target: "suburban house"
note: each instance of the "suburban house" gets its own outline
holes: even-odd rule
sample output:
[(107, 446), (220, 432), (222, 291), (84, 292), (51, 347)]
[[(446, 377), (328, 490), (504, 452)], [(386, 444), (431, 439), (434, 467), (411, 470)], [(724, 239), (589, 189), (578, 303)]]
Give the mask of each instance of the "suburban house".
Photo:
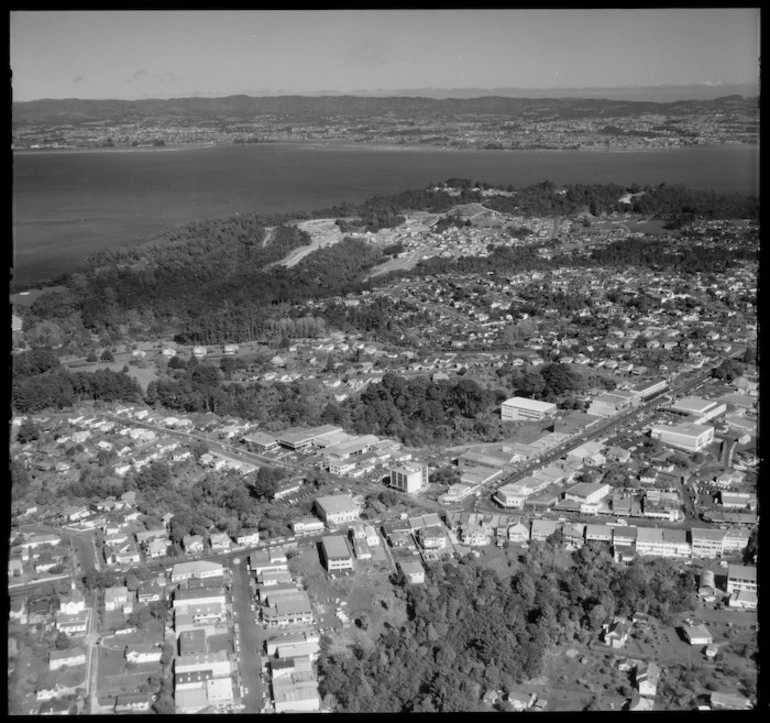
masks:
[(115, 713), (145, 712), (150, 710), (150, 702), (149, 697), (145, 694), (141, 694), (137, 693), (118, 696), (116, 700), (115, 709)]
[(144, 547), (147, 557), (154, 559), (161, 557), (165, 557), (167, 554), (168, 548), (171, 543), (168, 537), (160, 537), (150, 540)]
[(56, 627), (57, 631), (65, 633), (70, 636), (85, 634), (87, 631), (90, 615), (88, 609), (80, 612), (70, 614), (59, 611), (56, 615)]
[(259, 544), (259, 530), (256, 528), (248, 528), (242, 530), (236, 537), (236, 541), (238, 545), (247, 546), (255, 546)]
[(204, 548), (204, 541), (202, 535), (187, 535), (183, 537), (182, 544), (184, 551), (188, 553), (194, 553), (203, 552)]
[(226, 533), (212, 533), (210, 536), (210, 543), (212, 551), (226, 551), (230, 549), (232, 544), (232, 541)]
[(104, 592), (105, 611), (111, 611), (120, 610), (127, 613), (131, 613), (132, 605), (133, 593), (129, 593), (128, 589), (124, 586), (114, 586), (116, 587), (107, 588)]
[(421, 562), (417, 560), (399, 560), (397, 564), (409, 583), (414, 584), (421, 584), (425, 582), (425, 570)]
[(654, 698), (656, 694), (658, 682), (659, 682), (661, 671), (660, 667), (653, 661), (639, 663), (636, 667), (634, 678), (637, 689), (642, 697)]
[(159, 663), (161, 659), (162, 648), (149, 644), (137, 644), (126, 646), (125, 656), (128, 663), (140, 664), (149, 663)]
[(606, 644), (614, 648), (621, 648), (627, 643), (631, 627), (626, 619), (621, 617), (615, 617), (611, 623), (605, 623), (603, 626), (603, 639)]
[(72, 667), (86, 664), (86, 654), (85, 649), (78, 647), (74, 647), (63, 650), (51, 650), (49, 654), (49, 670), (57, 670), (63, 666)]

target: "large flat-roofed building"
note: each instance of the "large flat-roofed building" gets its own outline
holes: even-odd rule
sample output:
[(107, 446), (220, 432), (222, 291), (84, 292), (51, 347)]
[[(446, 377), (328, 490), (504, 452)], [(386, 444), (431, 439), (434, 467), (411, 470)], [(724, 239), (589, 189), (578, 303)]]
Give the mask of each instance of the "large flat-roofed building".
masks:
[(267, 607), (262, 607), (262, 615), (264, 623), (269, 626), (278, 627), (289, 625), (311, 625), (313, 618), (312, 607), (307, 591), (296, 590), (292, 595), (282, 596), (275, 600)]
[(695, 396), (687, 396), (675, 402), (669, 406), (669, 411), (687, 417), (689, 421), (700, 424), (725, 414), (727, 410), (726, 404), (708, 400)]
[(633, 407), (640, 401), (640, 395), (634, 392), (614, 391), (615, 392), (601, 394), (594, 398), (587, 410), (588, 415), (606, 418)]
[(639, 395), (644, 402), (659, 393), (664, 392), (668, 387), (668, 383), (664, 380), (659, 381), (654, 381), (644, 382), (631, 387), (631, 391)]
[(375, 444), (380, 440), (374, 435), (362, 435), (364, 436), (354, 437), (348, 440), (326, 447), (324, 451), (324, 455), (328, 461), (336, 461), (345, 460), (353, 456), (359, 455), (369, 450)]
[(254, 432), (243, 437), (243, 442), (252, 452), (263, 452), (272, 450), (278, 447), (278, 440), (272, 435), (262, 432)]
[(419, 467), (413, 466), (399, 466), (390, 470), (390, 486), (401, 491), (411, 494), (416, 492), (424, 487), (428, 484), (428, 466)]
[(332, 535), (321, 538), (321, 554), (323, 563), (328, 571), (347, 570), (353, 569), (353, 559), (345, 537), (341, 535)]
[(528, 479), (524, 479), (501, 486), (493, 495), (493, 499), (504, 508), (511, 508), (522, 509), (527, 498), (530, 495), (535, 491), (535, 485)]
[(539, 421), (553, 415), (557, 409), (556, 404), (516, 396), (506, 400), (501, 405), (501, 421)]
[(680, 529), (637, 527), (636, 553), (641, 556), (686, 557), (691, 555), (691, 544), (687, 541), (686, 530)]
[(702, 425), (685, 423), (678, 425), (653, 425), (650, 430), (652, 438), (660, 441), (669, 446), (689, 452), (697, 452), (703, 449), (714, 440), (714, 428), (709, 425)]
[(173, 566), (171, 577), (171, 582), (179, 582), (192, 579), (203, 579), (217, 577), (223, 577), (224, 569), (221, 564), (201, 560), (197, 561), (183, 563), (179, 563)]
[(225, 650), (221, 652), (192, 655), (186, 655), (175, 658), (174, 669), (176, 675), (193, 672), (210, 670), (213, 677), (223, 677), (231, 675), (231, 664), (229, 656)]
[(753, 592), (758, 592), (757, 573), (757, 568), (743, 565), (730, 564), (728, 567), (727, 582), (727, 593), (731, 594), (737, 591), (743, 590)]
[(360, 505), (350, 494), (339, 494), (320, 497), (315, 500), (315, 505), (319, 515), (329, 527), (355, 521), (360, 517)]
[(317, 438), (327, 435), (341, 432), (342, 428), (337, 426), (329, 425), (324, 425), (314, 428), (292, 427), (276, 435), (276, 439), (280, 445), (292, 450), (300, 450), (309, 447), (313, 442)]
[(717, 558), (721, 557), (724, 551), (724, 542), (726, 530), (706, 528), (697, 528), (693, 527), (691, 530), (691, 536), (692, 556), (695, 558)]
[(565, 499), (581, 503), (581, 505), (591, 506), (597, 504), (611, 493), (612, 489), (611, 485), (600, 483), (588, 483), (582, 482), (576, 484), (568, 489), (565, 494)]
[(291, 529), (297, 537), (317, 534), (323, 532), (325, 528), (323, 521), (313, 518), (302, 518), (291, 523)]

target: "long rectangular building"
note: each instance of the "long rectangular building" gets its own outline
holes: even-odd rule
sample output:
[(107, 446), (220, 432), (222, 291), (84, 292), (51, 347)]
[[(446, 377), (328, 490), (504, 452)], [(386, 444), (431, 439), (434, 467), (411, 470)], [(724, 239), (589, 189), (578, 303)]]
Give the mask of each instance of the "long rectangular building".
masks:
[(516, 396), (506, 400), (501, 405), (501, 421), (539, 421), (553, 415), (557, 408), (555, 404)]

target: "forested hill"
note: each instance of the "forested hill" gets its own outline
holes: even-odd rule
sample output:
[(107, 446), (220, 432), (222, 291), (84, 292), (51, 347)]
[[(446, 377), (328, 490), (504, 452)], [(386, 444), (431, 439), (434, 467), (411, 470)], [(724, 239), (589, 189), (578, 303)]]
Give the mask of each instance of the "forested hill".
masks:
[[(351, 238), (313, 252), (292, 268), (269, 265), (310, 242), (309, 235), (283, 217), (273, 217), (269, 239), (266, 230), (268, 219), (253, 214), (193, 223), (165, 231), (145, 244), (126, 249), (108, 250), (94, 254), (67, 282), (68, 292), (43, 294), (25, 314), (25, 325), (73, 316), (90, 333), (120, 333), (120, 329), (138, 323), (155, 331), (174, 334), (180, 343), (226, 343), (258, 338), (280, 305), (330, 297), (362, 289), (369, 270), (383, 261), (388, 248)], [(758, 218), (758, 199), (665, 185), (650, 187), (606, 185), (571, 185), (559, 190), (549, 181), (519, 190), (509, 186), (501, 194), (485, 195), (493, 186), (464, 179), (450, 179), (443, 184), (312, 212), (314, 218), (337, 218), (341, 224), (373, 230), (400, 225), (409, 211), (447, 212), (460, 203), (482, 202), (488, 208), (521, 216), (567, 215), (586, 211), (599, 216), (609, 213), (637, 213), (664, 218), (677, 228), (697, 217), (713, 219)], [(658, 267), (685, 267), (690, 271), (719, 271), (740, 256), (699, 250), (673, 256), (661, 242), (636, 242), (611, 246), (602, 256), (596, 251), (589, 262), (602, 265), (629, 264)], [(502, 246), (486, 257), (467, 256), (457, 261), (435, 258), (420, 263), (411, 274), (517, 270), (547, 268), (551, 264), (587, 264), (587, 258), (547, 261), (537, 256), (531, 246), (522, 248)], [(619, 199), (628, 192), (636, 194), (630, 203), (621, 203)]]
[(250, 121), (260, 116), (280, 117), (282, 122), (296, 120), (316, 120), (327, 117), (378, 119), (389, 114), (411, 117), (416, 122), (435, 119), (498, 115), (510, 118), (525, 117), (529, 120), (564, 118), (582, 118), (602, 115), (618, 117), (655, 113), (663, 115), (682, 115), (723, 110), (758, 113), (758, 99), (732, 95), (712, 100), (683, 100), (665, 103), (584, 98), (515, 98), (496, 96), (463, 99), (457, 98), (328, 96), (318, 97), (292, 96), (257, 97), (235, 95), (222, 98), (199, 98), (124, 100), (52, 99), (13, 103), (13, 125), (46, 122), (112, 121), (123, 122), (180, 118), (186, 121)]

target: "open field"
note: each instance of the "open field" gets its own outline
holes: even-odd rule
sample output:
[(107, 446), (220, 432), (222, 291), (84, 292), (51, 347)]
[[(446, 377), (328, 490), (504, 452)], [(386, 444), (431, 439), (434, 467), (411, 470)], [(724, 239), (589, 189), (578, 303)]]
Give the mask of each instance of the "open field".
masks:
[(161, 666), (154, 664), (141, 665), (128, 669), (123, 653), (117, 650), (102, 647), (98, 652), (99, 656), (98, 679), (98, 692), (100, 697), (107, 696), (113, 697), (136, 692), (140, 685), (147, 682), (148, 678), (154, 674), (161, 675)]
[[(300, 577), (306, 586), (316, 614), (317, 623), (315, 627), (320, 630), (332, 628), (333, 648), (341, 651), (355, 642), (365, 647), (371, 647), (385, 628), (385, 623), (397, 627), (405, 621), (406, 613), (403, 603), (396, 599), (389, 576), (392, 571), (386, 562), (366, 561), (355, 560), (355, 570), (349, 575), (329, 579), (319, 560), (317, 548), (313, 546), (300, 548), (300, 552), (290, 563), (291, 571)], [(337, 610), (342, 610), (349, 619), (346, 625), (336, 616)], [(354, 623), (357, 618), (363, 623), (361, 629)]]

